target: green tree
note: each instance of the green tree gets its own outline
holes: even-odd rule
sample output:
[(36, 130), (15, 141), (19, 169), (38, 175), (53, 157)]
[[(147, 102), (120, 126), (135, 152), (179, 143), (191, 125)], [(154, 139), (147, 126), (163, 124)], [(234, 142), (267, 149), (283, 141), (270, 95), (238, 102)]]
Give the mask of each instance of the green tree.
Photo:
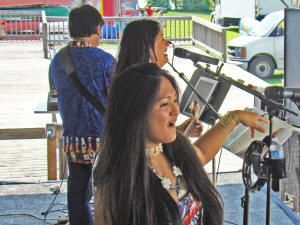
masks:
[(183, 5), (183, 9), (188, 10), (209, 10), (211, 7), (211, 1), (213, 0), (182, 0)]
[(156, 6), (169, 8), (169, 0), (152, 0), (151, 2), (148, 0), (148, 2), (147, 0), (148, 4), (152, 4), (152, 6)]
[(178, 7), (182, 1), (180, 0), (171, 0), (171, 1), (174, 5), (175, 6), (175, 10), (178, 10)]

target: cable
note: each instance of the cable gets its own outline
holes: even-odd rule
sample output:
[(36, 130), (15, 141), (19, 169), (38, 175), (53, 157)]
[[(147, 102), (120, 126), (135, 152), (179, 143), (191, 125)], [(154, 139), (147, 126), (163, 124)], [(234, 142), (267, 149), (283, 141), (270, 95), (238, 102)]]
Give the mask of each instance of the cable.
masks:
[[(26, 213), (10, 213), (6, 214), (0, 214), (0, 217), (9, 216), (29, 216), (41, 221), (46, 224), (54, 225), (51, 223), (49, 223), (44, 220), (44, 219), (39, 217), (32, 214)], [(49, 220), (57, 220), (55, 219), (46, 219)]]
[(61, 189), (64, 178), (65, 172), (65, 168), (63, 168), (63, 172), (61, 181), (60, 185), (58, 189), (57, 188), (55, 192), (55, 196), (54, 198), (50, 204), (47, 210), (46, 211), (41, 213), (43, 216), (44, 214), (44, 221), (46, 220), (47, 216), (51, 211), (50, 211), (55, 205), (54, 203), (57, 197), (60, 192), (60, 188)]
[(59, 187), (55, 194), (55, 197), (54, 198), (50, 204), (48, 208), (45, 212), (42, 212), (42, 215), (44, 215), (44, 220), (46, 220), (46, 218), (50, 211), (54, 206), (55, 205), (54, 203), (57, 197), (60, 192), (61, 187), (63, 182), (63, 179), (62, 179)]
[(220, 152), (219, 160), (218, 165), (218, 167), (216, 173), (216, 183), (218, 179), (219, 170), (220, 168), (221, 156), (222, 158), (223, 147)]
[[(51, 203), (46, 212), (42, 213), (42, 215), (45, 215), (44, 218), (41, 218), (32, 214), (26, 213), (16, 213), (0, 214), (0, 217), (7, 216), (29, 216), (42, 221), (45, 224), (55, 225), (61, 223), (54, 223), (56, 224), (48, 223), (47, 220), (56, 220), (57, 222), (57, 219), (48, 219), (46, 218), (50, 211), (51, 212), (62, 211), (63, 213), (67, 213), (65, 210), (67, 209), (62, 207), (60, 210), (49, 211), (56, 205), (61, 205), (65, 207), (68, 207), (64, 204), (59, 203), (53, 204), (57, 196), (60, 191), (62, 184), (64, 180), (62, 179), (60, 182), (60, 186), (54, 191), (55, 195), (54, 199)], [(0, 185), (4, 185), (29, 184), (39, 184), (52, 183), (56, 183), (56, 181), (48, 181), (46, 182), (0, 182)]]
[(224, 221), (224, 222), (235, 225), (239, 225), (238, 224), (225, 220)]
[[(59, 203), (54, 203), (56, 204), (53, 204), (50, 206), (49, 207), (47, 210), (47, 215), (51, 214), (49, 213), (59, 212), (59, 211), (66, 214), (68, 213), (68, 209), (67, 205)], [(54, 209), (56, 210), (52, 209), (56, 206), (59, 206), (57, 205), (61, 205), (64, 206), (59, 209)], [(46, 210), (45, 212), (42, 212), (42, 215), (45, 215), (46, 214)]]

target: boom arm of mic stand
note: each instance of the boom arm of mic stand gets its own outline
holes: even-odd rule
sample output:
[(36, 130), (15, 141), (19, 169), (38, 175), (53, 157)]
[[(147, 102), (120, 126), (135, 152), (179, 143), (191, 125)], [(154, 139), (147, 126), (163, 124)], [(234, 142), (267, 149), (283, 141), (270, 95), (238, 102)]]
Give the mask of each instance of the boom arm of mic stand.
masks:
[(220, 74), (221, 68), (223, 67), (224, 63), (222, 63), (218, 69), (217, 67), (217, 72), (214, 72), (210, 70), (207, 69), (209, 68), (203, 68), (201, 65), (197, 64), (193, 64), (198, 68), (203, 69), (212, 74), (216, 74), (213, 77), (223, 81), (224, 81), (241, 89), (257, 97), (263, 101), (267, 102), (267, 103), (277, 107), (281, 109), (291, 113), (295, 115), (296, 116), (298, 116), (299, 115), (295, 112), (289, 109), (284, 107), (282, 104), (278, 103), (271, 99), (267, 98), (259, 92), (244, 85), (236, 81), (231, 78)]
[(168, 62), (168, 63), (172, 68), (187, 85), (191, 88), (196, 95), (201, 101), (204, 105), (205, 105), (213, 112), (215, 119), (220, 119), (220, 116), (211, 104), (205, 101), (200, 95), (194, 87), (190, 83), (184, 74), (185, 73), (180, 73), (180, 72), (176, 70), (174, 66)]

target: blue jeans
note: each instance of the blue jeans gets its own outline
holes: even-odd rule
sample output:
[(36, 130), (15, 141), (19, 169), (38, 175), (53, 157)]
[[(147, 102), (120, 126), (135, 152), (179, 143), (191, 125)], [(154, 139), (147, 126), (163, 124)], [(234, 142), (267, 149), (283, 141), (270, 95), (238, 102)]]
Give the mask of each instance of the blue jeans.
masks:
[(68, 164), (69, 172), (67, 190), (68, 210), (70, 225), (93, 225), (93, 216), (91, 207), (89, 203), (93, 195), (92, 182), (91, 174), (92, 172), (92, 164), (82, 164), (69, 162)]

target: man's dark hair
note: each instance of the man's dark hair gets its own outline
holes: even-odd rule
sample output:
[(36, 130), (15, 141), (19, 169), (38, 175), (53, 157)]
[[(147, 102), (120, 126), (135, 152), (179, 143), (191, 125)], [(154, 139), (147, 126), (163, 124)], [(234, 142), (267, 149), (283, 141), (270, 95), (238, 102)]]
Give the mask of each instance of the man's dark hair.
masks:
[(103, 26), (104, 22), (100, 13), (97, 9), (89, 5), (82, 5), (82, 6), (72, 9), (69, 15), (69, 30), (71, 38), (89, 37), (93, 34), (97, 34), (97, 27), (98, 25)]

